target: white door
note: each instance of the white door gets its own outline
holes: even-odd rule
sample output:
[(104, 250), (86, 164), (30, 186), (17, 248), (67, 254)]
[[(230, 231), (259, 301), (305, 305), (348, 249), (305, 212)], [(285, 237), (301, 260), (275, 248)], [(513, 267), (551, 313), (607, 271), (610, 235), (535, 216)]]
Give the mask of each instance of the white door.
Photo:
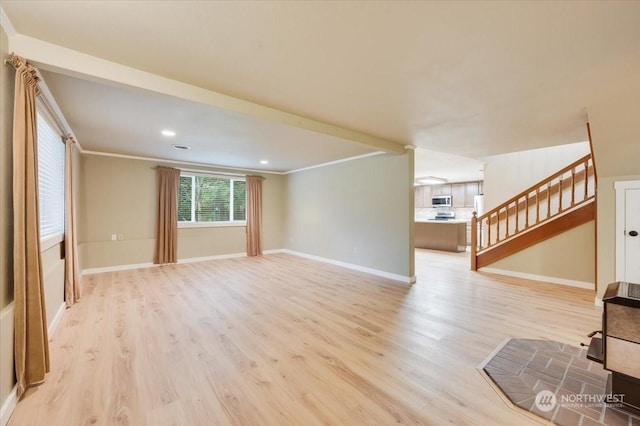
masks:
[(636, 283), (640, 283), (640, 189), (627, 189), (625, 192), (625, 229), (624, 233), (625, 241), (625, 281)]
[(616, 183), (616, 198), (617, 210), (616, 219), (617, 239), (616, 268), (617, 272), (616, 280), (636, 283), (640, 283), (640, 181), (630, 181)]

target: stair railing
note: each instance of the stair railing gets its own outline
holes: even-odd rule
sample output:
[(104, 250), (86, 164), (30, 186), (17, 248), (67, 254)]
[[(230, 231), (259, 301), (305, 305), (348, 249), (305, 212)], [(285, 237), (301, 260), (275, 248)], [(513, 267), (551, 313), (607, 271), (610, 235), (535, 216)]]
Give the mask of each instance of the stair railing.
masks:
[(596, 191), (596, 183), (592, 155), (588, 154), (489, 211), (478, 217), (474, 211), (471, 223), (471, 270), (477, 270), (477, 256), (481, 254), (553, 219), (576, 209), (594, 199)]

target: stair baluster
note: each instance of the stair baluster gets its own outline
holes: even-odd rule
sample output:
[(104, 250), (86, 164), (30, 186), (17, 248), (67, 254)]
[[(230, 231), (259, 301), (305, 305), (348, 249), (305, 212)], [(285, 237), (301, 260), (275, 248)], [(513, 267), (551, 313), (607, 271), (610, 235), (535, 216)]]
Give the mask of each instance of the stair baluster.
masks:
[[(486, 265), (487, 260), (496, 261), (498, 256), (495, 252), (489, 256), (491, 251), (501, 246), (518, 246), (510, 243), (523, 234), (531, 233), (526, 240), (528, 244), (539, 238), (548, 238), (547, 233), (557, 233), (559, 226), (572, 227), (576, 223), (585, 223), (596, 213), (591, 202), (595, 199), (595, 173), (592, 158), (589, 154), (543, 180), (481, 216), (474, 215), (472, 219), (471, 237), (472, 245), (471, 249), (472, 259), (471, 265), (473, 270)], [(546, 200), (546, 217), (541, 218), (541, 206), (540, 200), (543, 196)], [(554, 224), (552, 232), (538, 229), (564, 217), (564, 219)], [(570, 190), (570, 200), (563, 200), (565, 189)], [(506, 250), (502, 247), (499, 254), (500, 258), (512, 253), (503, 254)], [(575, 190), (578, 184), (584, 185), (582, 193)], [(531, 217), (531, 208), (535, 208), (535, 221)], [(551, 209), (552, 202), (557, 205), (557, 209)], [(524, 213), (524, 225), (519, 216)], [(581, 194), (581, 199), (576, 199)]]

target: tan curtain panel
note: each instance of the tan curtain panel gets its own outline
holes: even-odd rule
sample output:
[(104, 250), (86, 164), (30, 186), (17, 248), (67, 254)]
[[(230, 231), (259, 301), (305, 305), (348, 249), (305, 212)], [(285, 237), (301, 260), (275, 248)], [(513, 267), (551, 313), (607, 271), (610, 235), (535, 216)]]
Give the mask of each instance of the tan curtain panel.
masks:
[(15, 81), (13, 136), (13, 216), (14, 232), (13, 236), (14, 260), (14, 331), (15, 369), (17, 380), (17, 396), (21, 396), (29, 386), (43, 382), (49, 369), (49, 350), (40, 247), (38, 197), (37, 127), (36, 98), (39, 92), (37, 85), (38, 79), (34, 68), (27, 64), (23, 58), (13, 57), (13, 65), (16, 70)]
[(180, 175), (180, 170), (166, 167), (157, 167), (158, 191), (158, 212), (157, 221), (156, 244), (154, 259), (154, 264), (177, 263), (177, 198)]
[(263, 178), (260, 176), (246, 176), (246, 195), (247, 199), (246, 208), (246, 220), (247, 224), (246, 228), (247, 236), (247, 255), (252, 256), (261, 255), (263, 250), (262, 233), (262, 188)]
[(67, 307), (70, 307), (80, 299), (80, 279), (78, 262), (77, 243), (76, 209), (75, 194), (75, 141), (68, 136), (65, 140), (65, 234), (65, 302)]

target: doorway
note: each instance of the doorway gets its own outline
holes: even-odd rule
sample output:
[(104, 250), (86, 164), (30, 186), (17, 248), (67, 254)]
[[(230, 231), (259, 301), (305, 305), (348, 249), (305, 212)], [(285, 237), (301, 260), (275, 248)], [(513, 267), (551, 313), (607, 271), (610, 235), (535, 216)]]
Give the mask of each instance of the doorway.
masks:
[(636, 283), (640, 283), (640, 250), (640, 181), (621, 181), (615, 183), (616, 197), (616, 281), (623, 281)]

